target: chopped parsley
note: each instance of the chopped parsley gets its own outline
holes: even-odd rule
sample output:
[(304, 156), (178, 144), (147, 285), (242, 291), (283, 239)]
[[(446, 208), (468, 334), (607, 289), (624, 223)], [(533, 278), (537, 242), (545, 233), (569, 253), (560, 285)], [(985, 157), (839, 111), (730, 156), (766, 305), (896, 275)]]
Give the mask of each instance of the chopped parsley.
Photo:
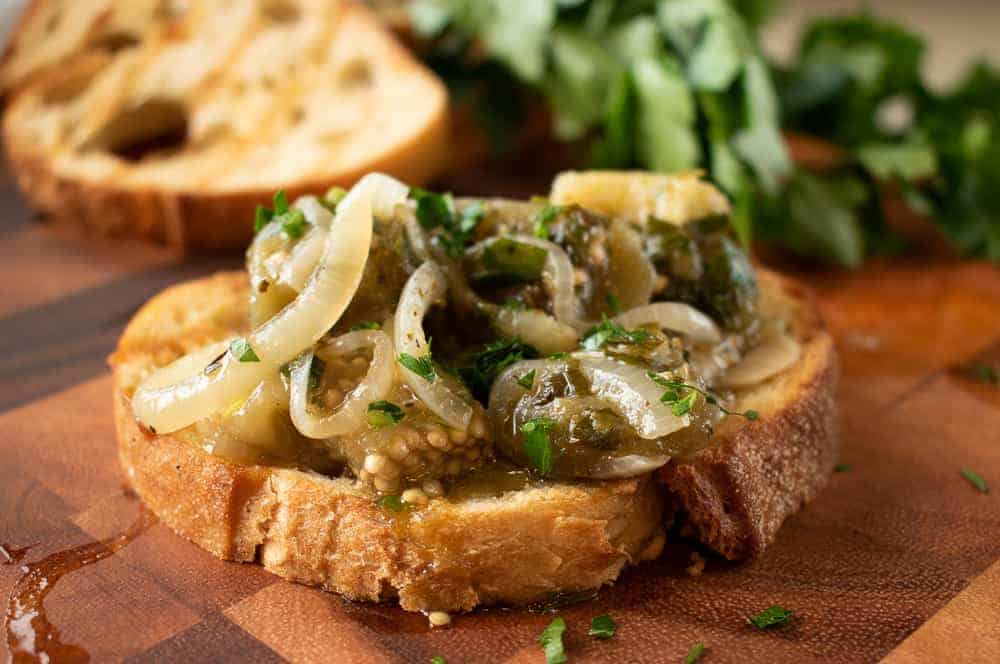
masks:
[(302, 211), (296, 208), (292, 210), (288, 204), (287, 196), (284, 190), (280, 190), (273, 196), (273, 210), (258, 204), (255, 213), (255, 233), (259, 232), (266, 226), (275, 221), (280, 222), (285, 233), (290, 239), (297, 239), (303, 235), (308, 224)]
[(527, 372), (517, 379), (517, 384), (525, 389), (529, 389), (533, 386), (536, 373), (536, 370), (533, 369)]
[(337, 207), (342, 199), (347, 195), (347, 191), (344, 188), (337, 186), (329, 188), (319, 202), (332, 213), (336, 213)]
[(535, 236), (541, 239), (548, 239), (550, 234), (548, 225), (553, 221), (561, 214), (564, 208), (550, 203), (546, 202), (545, 206), (539, 210), (536, 216), (533, 232)]
[(446, 664), (446, 660), (441, 656), (434, 656), (431, 660), (431, 664)]
[(834, 471), (838, 473), (842, 473), (849, 472), (852, 467), (850, 464), (843, 463), (839, 463), (834, 466)]
[(609, 639), (615, 634), (616, 628), (616, 624), (608, 614), (593, 617), (588, 635), (603, 640)]
[(398, 405), (386, 400), (378, 400), (368, 404), (367, 409), (367, 420), (370, 426), (374, 428), (378, 428), (395, 425), (405, 417), (405, 413)]
[(351, 326), (350, 331), (371, 330), (381, 330), (381, 324), (375, 321), (363, 321)]
[(308, 223), (303, 212), (297, 208), (289, 211), (282, 216), (282, 228), (285, 234), (291, 239), (298, 239), (304, 234)]
[(546, 664), (566, 664), (567, 658), (562, 640), (566, 627), (565, 620), (561, 617), (556, 617), (549, 625), (539, 636), (538, 641), (544, 652), (546, 660)]
[(742, 412), (731, 410), (722, 405), (717, 397), (695, 386), (685, 382), (666, 378), (651, 371), (646, 374), (653, 382), (667, 389), (660, 398), (661, 402), (670, 405), (674, 415), (679, 416), (687, 414), (695, 405), (698, 395), (703, 396), (708, 404), (715, 406), (725, 414), (743, 417), (751, 421), (758, 419), (759, 415), (758, 411), (752, 409)]
[(617, 296), (613, 293), (608, 293), (606, 296), (606, 300), (610, 310), (613, 315), (617, 315), (621, 313), (622, 310), (620, 302)]
[(458, 258), (462, 256), (467, 242), (473, 237), (476, 226), (485, 215), (485, 211), (482, 202), (476, 201), (464, 207), (460, 212), (456, 212), (454, 200), (450, 193), (439, 194), (414, 187), (409, 193), (416, 203), (416, 217), (421, 226), (429, 230), (441, 228), (440, 241), (448, 256)]
[(524, 310), (528, 308), (525, 303), (513, 297), (509, 297), (504, 300), (503, 305), (505, 307), (514, 310)]
[(399, 355), (397, 360), (402, 366), (416, 374), (427, 381), (433, 383), (436, 378), (436, 372), (429, 352), (418, 358), (404, 352)]
[(747, 623), (761, 630), (773, 627), (787, 625), (794, 614), (794, 611), (785, 609), (779, 605), (774, 605), (747, 619)]
[(487, 344), (480, 350), (468, 356), (466, 360), (467, 365), (459, 370), (459, 374), (475, 396), (483, 402), (487, 400), (491, 386), (500, 373), (509, 366), (521, 360), (538, 357), (538, 353), (534, 348), (523, 343), (518, 339), (497, 339)]
[(239, 338), (234, 340), (230, 343), (229, 350), (232, 355), (237, 358), (239, 362), (260, 362), (260, 359), (251, 347), (245, 338)]
[(703, 654), (705, 649), (703, 642), (699, 641), (693, 645), (685, 657), (684, 664), (695, 664), (695, 662), (699, 661)]
[(569, 353), (565, 352), (557, 352), (549, 355), (548, 358), (551, 359), (565, 359), (569, 357)]
[(1000, 370), (996, 367), (984, 362), (975, 362), (966, 367), (966, 372), (969, 377), (980, 382), (993, 385), (1000, 385)]
[(384, 495), (376, 500), (376, 504), (387, 511), (398, 513), (402, 511), (406, 506), (399, 495)]
[(548, 433), (557, 424), (554, 420), (542, 417), (529, 420), (521, 425), (521, 431), (524, 437), (523, 450), (534, 467), (540, 475), (545, 476), (551, 472), (553, 464), (553, 450)]
[(591, 350), (598, 350), (608, 344), (628, 344), (632, 345), (644, 343), (653, 336), (649, 331), (643, 329), (627, 330), (622, 326), (604, 316), (601, 323), (587, 331), (581, 344), (584, 349)]
[(989, 494), (989, 487), (981, 475), (972, 469), (964, 468), (960, 470), (961, 475), (974, 487), (981, 493), (985, 494)]

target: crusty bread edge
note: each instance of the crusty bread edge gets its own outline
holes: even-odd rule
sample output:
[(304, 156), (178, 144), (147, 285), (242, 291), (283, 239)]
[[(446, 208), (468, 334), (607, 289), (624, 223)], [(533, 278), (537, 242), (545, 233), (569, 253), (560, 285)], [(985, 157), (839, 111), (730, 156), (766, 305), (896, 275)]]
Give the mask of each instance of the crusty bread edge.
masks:
[(671, 462), (658, 473), (679, 502), (685, 519), (695, 526), (701, 541), (730, 560), (759, 556), (774, 540), (783, 522), (817, 495), (829, 478), (839, 455), (837, 410), (835, 400), (839, 366), (832, 338), (826, 330), (809, 292), (794, 281), (761, 269), (761, 278), (770, 282), (788, 299), (798, 302), (797, 335), (802, 343), (801, 371), (796, 372), (797, 382), (787, 388), (795, 397), (764, 418), (719, 432), (716, 443), (691, 458)]

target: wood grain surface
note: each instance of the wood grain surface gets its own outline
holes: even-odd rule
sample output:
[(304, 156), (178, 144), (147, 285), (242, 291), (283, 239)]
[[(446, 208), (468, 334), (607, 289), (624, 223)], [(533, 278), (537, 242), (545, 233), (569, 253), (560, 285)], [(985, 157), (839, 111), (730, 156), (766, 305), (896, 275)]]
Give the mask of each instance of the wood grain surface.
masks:
[[(875, 661), (890, 654), (894, 661), (999, 661), (997, 600), (1000, 590), (1000, 392), (953, 369), (978, 356), (1000, 357), (1000, 271), (988, 264), (877, 262), (858, 273), (799, 272), (817, 292), (842, 354), (842, 462), (851, 467), (835, 475), (818, 499), (786, 523), (776, 542), (759, 561), (735, 565), (701, 551), (708, 564), (699, 578), (684, 572), (695, 549), (684, 543), (670, 544), (661, 560), (632, 570), (593, 600), (560, 609), (568, 627), (565, 640), (571, 661), (679, 662), (698, 640), (706, 645), (703, 662)], [(430, 662), (438, 654), (449, 662), (543, 662), (536, 638), (554, 615), (495, 609), (457, 618), (449, 629), (428, 629), (426, 618), (391, 607), (352, 604), (325, 593), (278, 580), (255, 566), (220, 562), (159, 525), (139, 521), (141, 507), (126, 489), (117, 467), (105, 357), (135, 307), (166, 284), (239, 263), (237, 258), (186, 260), (161, 249), (129, 245), (97, 246), (51, 226), (30, 223), (16, 200), (0, 191), (0, 424), (0, 546), (0, 597), (16, 596), (32, 571), (65, 565), (66, 550), (88, 552), (88, 562), (45, 589), (44, 610), (66, 650), (51, 651), (94, 661), (214, 661)], [(0, 650), (23, 645), (52, 646), (11, 603)], [(789, 627), (762, 633), (746, 625), (746, 617), (775, 603), (796, 611)], [(591, 617), (609, 613), (620, 627), (614, 639), (599, 642), (586, 635)], [(975, 468), (995, 490), (979, 493), (958, 472)]]

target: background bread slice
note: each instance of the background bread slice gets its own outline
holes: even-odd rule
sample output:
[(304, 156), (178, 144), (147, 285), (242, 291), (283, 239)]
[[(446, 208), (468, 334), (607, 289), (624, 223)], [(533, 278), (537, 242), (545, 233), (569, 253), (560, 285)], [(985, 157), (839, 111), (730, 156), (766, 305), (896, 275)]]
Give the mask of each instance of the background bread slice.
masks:
[(447, 155), (447, 94), (441, 83), (398, 44), (366, 6), (347, 0), (262, 0), (236, 3), (206, 0), (168, 21), (152, 22), (137, 46), (113, 52), (90, 52), (27, 84), (12, 100), (3, 120), (4, 143), (19, 185), (36, 208), (108, 234), (134, 234), (186, 247), (243, 247), (251, 236), (253, 209), (282, 187), (293, 197), (322, 191), (334, 184), (349, 185), (369, 170), (383, 171), (419, 185), (439, 172)]
[(406, 610), (467, 610), (482, 603), (518, 604), (547, 597), (552, 592), (594, 588), (613, 581), (625, 565), (659, 555), (674, 502), (682, 503), (707, 543), (725, 554), (758, 552), (771, 538), (782, 520), (823, 485), (837, 451), (830, 409), (810, 414), (811, 409), (830, 408), (834, 380), (832, 348), (807, 300), (791, 285), (772, 275), (761, 275), (769, 304), (795, 317), (794, 330), (807, 345), (802, 363), (742, 397), (743, 406), (759, 408), (762, 417), (749, 427), (740, 421), (722, 429), (716, 446), (665, 469), (662, 476), (672, 491), (650, 478), (570, 484), (554, 483), (493, 498), (456, 502), (441, 499), (400, 519), (373, 504), (373, 495), (358, 491), (350, 480), (279, 468), (229, 463), (174, 435), (155, 435), (139, 427), (127, 400), (144, 374), (195, 347), (242, 332), (246, 326), (246, 279), (242, 273), (227, 273), (170, 288), (143, 307), (128, 326), (111, 361), (114, 371), (114, 403), (121, 465), (142, 500), (174, 530), (221, 558), (258, 562), (282, 577), (332, 590), (355, 599), (374, 600), (397, 597)]

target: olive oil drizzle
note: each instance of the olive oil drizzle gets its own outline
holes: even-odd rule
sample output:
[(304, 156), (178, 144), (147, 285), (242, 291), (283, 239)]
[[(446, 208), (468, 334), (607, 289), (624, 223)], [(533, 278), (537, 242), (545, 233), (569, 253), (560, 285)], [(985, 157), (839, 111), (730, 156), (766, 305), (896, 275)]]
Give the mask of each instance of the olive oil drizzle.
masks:
[[(155, 515), (141, 507), (138, 517), (128, 529), (115, 536), (51, 554), (38, 561), (22, 565), (22, 575), (15, 583), (8, 601), (4, 626), (10, 661), (16, 664), (35, 662), (59, 662), (80, 663), (90, 661), (89, 653), (81, 647), (61, 642), (59, 631), (47, 618), (44, 603), (45, 598), (63, 576), (108, 557), (125, 547), (157, 521)], [(5, 546), (1, 547), (5, 564), (15, 564), (24, 557), (27, 549), (15, 549)]]

